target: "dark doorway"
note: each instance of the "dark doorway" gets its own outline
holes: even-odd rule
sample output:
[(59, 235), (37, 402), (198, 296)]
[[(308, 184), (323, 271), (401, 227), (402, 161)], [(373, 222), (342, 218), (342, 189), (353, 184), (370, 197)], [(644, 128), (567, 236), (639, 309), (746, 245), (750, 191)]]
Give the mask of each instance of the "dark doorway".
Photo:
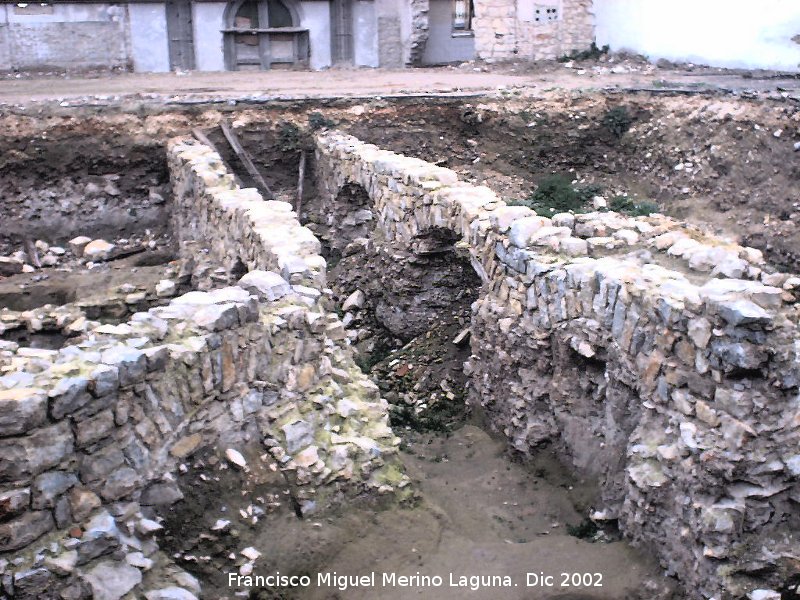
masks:
[(352, 0), (334, 0), (331, 5), (332, 33), (332, 60), (335, 65), (352, 65), (354, 61), (353, 26), (352, 7)]
[(169, 60), (171, 69), (191, 70), (195, 68), (192, 20), (192, 7), (191, 0), (167, 0), (166, 5), (168, 35), (169, 39)]

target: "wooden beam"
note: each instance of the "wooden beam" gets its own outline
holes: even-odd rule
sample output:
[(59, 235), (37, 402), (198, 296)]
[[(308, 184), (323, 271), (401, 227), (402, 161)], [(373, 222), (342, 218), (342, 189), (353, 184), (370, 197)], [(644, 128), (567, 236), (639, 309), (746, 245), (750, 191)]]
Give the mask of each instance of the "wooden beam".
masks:
[(300, 219), (300, 213), (302, 205), (303, 194), (306, 164), (306, 151), (301, 151), (299, 166), (298, 185), (296, 203), (295, 211), (296, 211), (298, 219)]
[(250, 156), (244, 149), (239, 141), (238, 137), (225, 120), (221, 120), (220, 126), (229, 144), (250, 175), (256, 183), (262, 190), (267, 200), (273, 200), (275, 196), (257, 169)]
[[(209, 139), (203, 131), (198, 128), (193, 128), (192, 131), (194, 137), (203, 144), (209, 147), (220, 156), (220, 159), (225, 163), (223, 155), (219, 151), (215, 144)], [(231, 168), (226, 165), (226, 170), (232, 174), (234, 178), (234, 182), (240, 187), (242, 187), (242, 183), (240, 179)]]

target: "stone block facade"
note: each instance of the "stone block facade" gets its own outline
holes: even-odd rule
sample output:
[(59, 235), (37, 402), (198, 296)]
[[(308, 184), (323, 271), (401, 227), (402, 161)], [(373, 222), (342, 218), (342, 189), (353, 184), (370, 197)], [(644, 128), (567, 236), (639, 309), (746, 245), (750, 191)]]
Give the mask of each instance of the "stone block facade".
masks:
[(475, 36), (476, 58), (490, 61), (519, 59), (528, 60), (555, 59), (575, 51), (587, 49), (594, 40), (594, 25), (591, 0), (543, 0), (525, 4), (511, 0), (475, 0), (474, 5), (473, 29)]
[(322, 202), (333, 202), (344, 185), (360, 185), (370, 197), (376, 225), (374, 239), (411, 247), (424, 232), (439, 228), (455, 233), (485, 285), (473, 307), (470, 358), (466, 366), (472, 404), (482, 404), (493, 427), (505, 435), (513, 449), (527, 455), (543, 444), (557, 448), (563, 459), (600, 483), (602, 504), (593, 517), (617, 520), (628, 539), (652, 549), (666, 569), (697, 597), (738, 598), (754, 590), (780, 586), (800, 549), (792, 533), (800, 524), (800, 461), (798, 299), (800, 277), (777, 273), (766, 265), (759, 251), (727, 242), (659, 214), (633, 218), (610, 212), (539, 217), (526, 207), (505, 205), (490, 189), (460, 183), (454, 171), (389, 152), (335, 131), (317, 135), (317, 178)]

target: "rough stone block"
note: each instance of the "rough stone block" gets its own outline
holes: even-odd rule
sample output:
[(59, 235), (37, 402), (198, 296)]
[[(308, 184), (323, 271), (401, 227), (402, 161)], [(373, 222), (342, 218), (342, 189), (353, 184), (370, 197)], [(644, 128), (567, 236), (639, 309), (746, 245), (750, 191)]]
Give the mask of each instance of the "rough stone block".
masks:
[(31, 494), (29, 488), (21, 488), (0, 492), (0, 520), (5, 520), (24, 511), (29, 508)]
[(231, 303), (227, 304), (217, 304), (201, 307), (195, 313), (192, 319), (193, 323), (202, 329), (210, 331), (220, 331), (230, 329), (237, 325), (239, 320), (237, 306), (234, 304)]
[(102, 362), (109, 366), (118, 368), (119, 381), (121, 387), (130, 386), (143, 380), (146, 373), (146, 356), (143, 351), (123, 345), (118, 345), (103, 352), (101, 358)]
[(50, 511), (29, 511), (16, 519), (0, 524), (0, 552), (5, 552), (22, 548), (30, 544), (49, 531), (53, 529), (55, 524)]
[(79, 487), (75, 487), (70, 490), (68, 496), (71, 513), (76, 522), (81, 522), (87, 518), (94, 511), (101, 506), (101, 500), (95, 493), (85, 488)]
[(100, 492), (101, 496), (106, 500), (116, 500), (129, 494), (136, 490), (140, 483), (139, 475), (132, 468), (126, 467), (122, 467), (112, 472), (105, 482)]
[(291, 293), (292, 289), (289, 283), (277, 273), (270, 271), (254, 270), (244, 275), (237, 283), (237, 285), (255, 294), (262, 300), (273, 301), (281, 298)]
[(107, 476), (124, 463), (125, 458), (120, 449), (113, 446), (108, 446), (89, 455), (82, 456), (80, 460), (80, 477), (83, 482), (90, 482)]
[(47, 410), (47, 396), (44, 390), (37, 388), (14, 388), (9, 390), (0, 390), (0, 436), (7, 436), (20, 434), (29, 431), (45, 422)]
[(27, 436), (15, 438), (8, 438), (0, 440), (0, 479), (7, 481), (34, 475), (57, 465), (73, 452), (73, 435), (68, 423), (63, 422), (53, 426), (38, 429)]
[(56, 504), (56, 499), (72, 487), (78, 484), (78, 480), (75, 474), (63, 471), (53, 471), (44, 473), (36, 477), (31, 487), (32, 497), (32, 507), (37, 510), (47, 508), (51, 508)]
[(93, 599), (98, 600), (120, 600), (142, 581), (142, 575), (140, 570), (127, 564), (109, 561), (104, 561), (94, 567), (81, 577), (91, 585)]
[(14, 258), (0, 256), (0, 276), (6, 277), (22, 273), (24, 264), (22, 261)]
[(155, 483), (144, 490), (140, 499), (140, 503), (144, 506), (154, 505), (157, 506), (168, 506), (183, 499), (184, 495), (174, 482), (166, 482), (162, 483)]
[(65, 377), (58, 381), (51, 389), (48, 394), (50, 398), (50, 413), (54, 419), (60, 419), (69, 414), (79, 409), (91, 400), (91, 396), (88, 391), (89, 378), (81, 376), (74, 377)]
[(104, 438), (112, 433), (115, 427), (114, 414), (111, 409), (107, 409), (90, 418), (79, 421), (76, 425), (76, 442), (78, 447), (85, 447)]

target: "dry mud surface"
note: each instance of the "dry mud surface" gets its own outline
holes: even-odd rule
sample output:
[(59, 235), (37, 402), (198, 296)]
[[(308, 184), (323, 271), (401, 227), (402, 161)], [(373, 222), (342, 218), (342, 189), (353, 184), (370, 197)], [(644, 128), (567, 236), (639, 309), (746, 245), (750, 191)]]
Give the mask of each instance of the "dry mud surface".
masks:
[[(231, 485), (232, 491), (209, 497), (202, 492), (207, 486), (194, 474), (181, 482), (183, 490), (196, 490), (175, 506), (168, 522), (169, 549), (189, 558), (180, 564), (201, 578), (207, 598), (234, 598), (236, 592), (251, 591), (252, 598), (343, 599), (470, 598), (622, 600), (653, 598), (665, 585), (656, 565), (623, 542), (592, 542), (569, 535), (566, 527), (583, 521), (591, 485), (570, 479), (559, 464), (545, 452), (532, 464), (522, 465), (509, 461), (501, 441), (493, 439), (475, 423), (465, 425), (449, 435), (416, 434), (403, 453), (403, 461), (419, 492), (413, 507), (380, 508), (352, 506), (338, 514), (300, 520), (292, 512), (278, 476), (251, 489), (237, 481), (237, 474), (206, 466), (204, 472)], [(309, 574), (316, 585), (316, 572), (335, 572), (341, 575), (366, 575), (375, 571), (378, 584), (375, 589), (353, 588), (342, 591), (334, 587), (270, 590), (228, 588), (226, 573), (236, 570), (236, 562), (227, 555), (249, 545), (261, 552), (255, 575), (286, 574)], [(602, 573), (602, 588), (526, 588), (527, 572), (557, 575), (563, 572)], [(252, 497), (273, 494), (285, 500), (256, 527), (246, 524), (237, 511), (250, 504)], [(449, 587), (449, 573), (457, 580), (462, 575), (509, 575), (518, 587), (472, 590), (462, 587)], [(439, 575), (445, 579), (442, 587), (423, 589), (381, 587), (382, 572), (403, 575)], [(210, 530), (217, 519), (233, 519), (236, 536), (218, 535)], [(197, 561), (204, 554), (210, 554), (212, 562)]]

